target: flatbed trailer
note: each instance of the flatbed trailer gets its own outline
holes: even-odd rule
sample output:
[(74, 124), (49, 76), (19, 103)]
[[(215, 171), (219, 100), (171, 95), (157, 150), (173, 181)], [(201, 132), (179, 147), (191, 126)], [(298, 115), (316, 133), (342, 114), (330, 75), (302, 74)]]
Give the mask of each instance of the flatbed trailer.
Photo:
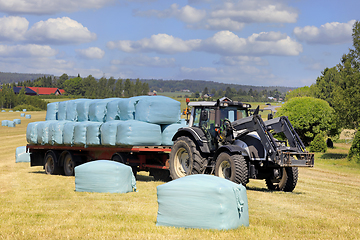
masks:
[(131, 166), (135, 175), (139, 171), (147, 171), (157, 180), (170, 180), (169, 175), (169, 157), (171, 150), (171, 146), (87, 146), (53, 145), (40, 145), (28, 144), (27, 149), (30, 154), (30, 166), (43, 166), (47, 174), (63, 174), (67, 176), (71, 176), (74, 175), (74, 168), (79, 165), (88, 162), (98, 160), (112, 160)]

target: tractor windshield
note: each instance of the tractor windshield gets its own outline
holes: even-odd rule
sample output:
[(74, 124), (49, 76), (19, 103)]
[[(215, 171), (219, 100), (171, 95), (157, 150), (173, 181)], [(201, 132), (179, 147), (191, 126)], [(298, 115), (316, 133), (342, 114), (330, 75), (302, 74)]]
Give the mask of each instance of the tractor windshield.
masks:
[(236, 107), (230, 107), (232, 106), (225, 108), (221, 108), (221, 118), (222, 120), (226, 118), (227, 119), (231, 122), (232, 122), (245, 117), (248, 117), (248, 113), (247, 113), (246, 109), (239, 109)]

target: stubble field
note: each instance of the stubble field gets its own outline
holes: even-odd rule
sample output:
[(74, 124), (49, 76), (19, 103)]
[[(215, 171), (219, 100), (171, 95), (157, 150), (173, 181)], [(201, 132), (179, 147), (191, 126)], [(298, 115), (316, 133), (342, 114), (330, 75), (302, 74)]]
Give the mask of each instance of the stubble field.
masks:
[(293, 193), (267, 191), (264, 181), (251, 180), (247, 187), (250, 221), (250, 226), (227, 231), (177, 228), (156, 226), (157, 206), (156, 186), (165, 183), (156, 181), (145, 172), (140, 172), (137, 178), (138, 192), (123, 194), (95, 193), (75, 192), (75, 178), (45, 174), (42, 167), (30, 167), (29, 163), (15, 163), (15, 147), (26, 145), (26, 127), (29, 122), (45, 120), (45, 112), (26, 112), (32, 115), (31, 119), (21, 118), (19, 113), (0, 113), (0, 121), (20, 118), (22, 123), (14, 128), (0, 126), (0, 239), (7, 239), (196, 239), (360, 239), (360, 169), (357, 164), (349, 162), (345, 159), (349, 145), (345, 144), (335, 144), (336, 148), (330, 150), (325, 154), (317, 154), (314, 168), (299, 169), (299, 181)]

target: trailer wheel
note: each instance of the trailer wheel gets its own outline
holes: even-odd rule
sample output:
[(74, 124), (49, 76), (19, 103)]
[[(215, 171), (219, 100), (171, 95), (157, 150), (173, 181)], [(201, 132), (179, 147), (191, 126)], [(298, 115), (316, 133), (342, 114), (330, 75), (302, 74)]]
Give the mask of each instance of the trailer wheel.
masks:
[(74, 176), (75, 171), (74, 170), (75, 166), (75, 162), (71, 153), (69, 152), (68, 151), (65, 155), (63, 163), (64, 171), (65, 176)]
[(217, 158), (215, 168), (215, 175), (219, 177), (227, 179), (234, 182), (238, 184), (242, 184), (244, 187), (249, 181), (249, 179), (247, 165), (245, 158), (242, 155), (238, 154), (232, 154), (228, 152), (222, 152)]
[(298, 168), (296, 167), (285, 167), (278, 169), (274, 169), (274, 175), (270, 178), (265, 179), (268, 189), (273, 191), (277, 191), (292, 192), (295, 188), (297, 183), (298, 177)]
[(203, 157), (195, 144), (190, 138), (185, 136), (180, 136), (175, 142), (171, 150), (169, 163), (170, 167), (170, 175), (173, 180), (192, 174), (201, 174), (205, 172), (206, 166), (206, 158)]
[(57, 165), (57, 161), (56, 154), (52, 151), (50, 151), (46, 153), (45, 157), (45, 161), (44, 167), (46, 174), (53, 175), (57, 174), (61, 174), (61, 168)]

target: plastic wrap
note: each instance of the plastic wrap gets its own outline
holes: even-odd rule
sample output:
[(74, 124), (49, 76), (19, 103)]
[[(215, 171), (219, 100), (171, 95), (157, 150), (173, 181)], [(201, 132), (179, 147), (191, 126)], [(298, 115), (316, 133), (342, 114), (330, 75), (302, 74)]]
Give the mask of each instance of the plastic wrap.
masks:
[(25, 113), (21, 113), (20, 116), (21, 117), (25, 117)]
[(24, 112), (25, 112), (28, 110), (26, 109), (21, 110)]
[(162, 145), (169, 146), (173, 145), (173, 143), (172, 139), (175, 134), (179, 128), (186, 127), (186, 124), (184, 123), (175, 123), (173, 124), (167, 125), (163, 125), (161, 126), (162, 130)]
[(13, 119), (13, 122), (15, 122), (15, 124), (21, 124), (21, 120), (19, 119)]
[(87, 124), (86, 137), (86, 145), (100, 145), (101, 143), (101, 136), (100, 131), (101, 125), (104, 123), (96, 122), (89, 122), (88, 126)]
[(129, 192), (136, 191), (136, 181), (132, 171), (131, 167), (117, 162), (105, 160), (99, 160), (86, 163), (75, 167), (75, 191), (82, 192), (97, 192), (120, 193), (125, 193)]
[(141, 121), (152, 123), (161, 124), (169, 124), (178, 122), (180, 119), (181, 110), (180, 112), (180, 102), (179, 102), (168, 97), (162, 96), (145, 96), (140, 98), (135, 107), (135, 119)]
[(68, 101), (61, 101), (63, 102), (59, 102), (58, 107), (58, 118), (56, 119), (61, 120), (66, 120), (67, 107)]
[(101, 130), (101, 144), (104, 145), (109, 145), (113, 146), (116, 144), (117, 128), (118, 124), (122, 121), (116, 120), (112, 120), (114, 121), (109, 121), (102, 124), (101, 127), (100, 132)]
[(37, 125), (41, 122), (32, 122), (27, 125), (26, 136), (27, 142), (30, 144), (36, 144), (38, 143), (37, 136)]
[(108, 98), (110, 99), (100, 99), (92, 102), (89, 107), (89, 119), (90, 121), (101, 122), (105, 122), (106, 120), (107, 107), (107, 103), (114, 99), (112, 98)]
[(85, 100), (78, 102), (76, 108), (78, 117), (78, 121), (81, 122), (85, 121), (89, 121), (89, 107), (92, 102), (97, 100), (95, 100), (85, 99)]
[(119, 101), (119, 104), (118, 104), (120, 112), (120, 120), (131, 120), (135, 119), (135, 106), (141, 98), (145, 97), (143, 96), (135, 96), (137, 97), (125, 98), (121, 101)]
[(113, 100), (108, 102), (107, 105), (106, 122), (114, 120), (120, 120), (120, 113), (119, 106), (118, 106), (120, 101), (123, 101), (123, 99), (119, 98), (117, 98)]
[(58, 118), (58, 108), (59, 102), (55, 102), (51, 103), (48, 103), (47, 106), (46, 118), (44, 119), (49, 120), (57, 120)]
[(8, 121), (8, 125), (6, 126), (11, 127), (16, 127), (16, 123), (13, 121)]
[(1, 110), (1, 112), (7, 112), (5, 110)]
[(15, 153), (15, 161), (16, 163), (21, 162), (30, 162), (30, 152), (29, 154), (26, 150), (26, 146), (20, 146), (22, 147), (17, 147)]
[(31, 119), (31, 115), (30, 114), (26, 114), (25, 117), (27, 119)]
[(150, 145), (161, 145), (161, 129), (160, 125), (154, 124), (133, 120), (126, 121), (122, 121), (117, 125), (117, 129), (116, 144), (119, 145), (137, 145), (141, 146)]
[(51, 142), (49, 142), (49, 138), (50, 124), (56, 122), (56, 120), (48, 120), (50, 121), (45, 121), (39, 122), (39, 124), (37, 126), (37, 143), (43, 145), (47, 144), (51, 144)]
[(86, 147), (86, 140), (87, 126), (88, 126), (90, 122), (76, 122), (74, 128), (74, 138), (73, 144), (76, 145), (85, 145)]
[(55, 145), (59, 145), (64, 144), (63, 137), (64, 126), (68, 121), (55, 121), (49, 124), (49, 144)]
[(2, 126), (8, 126), (8, 124), (9, 120), (2, 120)]
[(74, 141), (74, 129), (76, 122), (67, 122), (64, 124), (63, 131), (63, 140), (64, 144), (69, 145), (73, 145)]
[(228, 180), (211, 175), (205, 175), (200, 174), (196, 175), (191, 175), (157, 186), (158, 203), (157, 226), (167, 226), (191, 228), (218, 229), (234, 229), (240, 226), (249, 226), (248, 202), (247, 201), (246, 188), (240, 184), (236, 184)]

